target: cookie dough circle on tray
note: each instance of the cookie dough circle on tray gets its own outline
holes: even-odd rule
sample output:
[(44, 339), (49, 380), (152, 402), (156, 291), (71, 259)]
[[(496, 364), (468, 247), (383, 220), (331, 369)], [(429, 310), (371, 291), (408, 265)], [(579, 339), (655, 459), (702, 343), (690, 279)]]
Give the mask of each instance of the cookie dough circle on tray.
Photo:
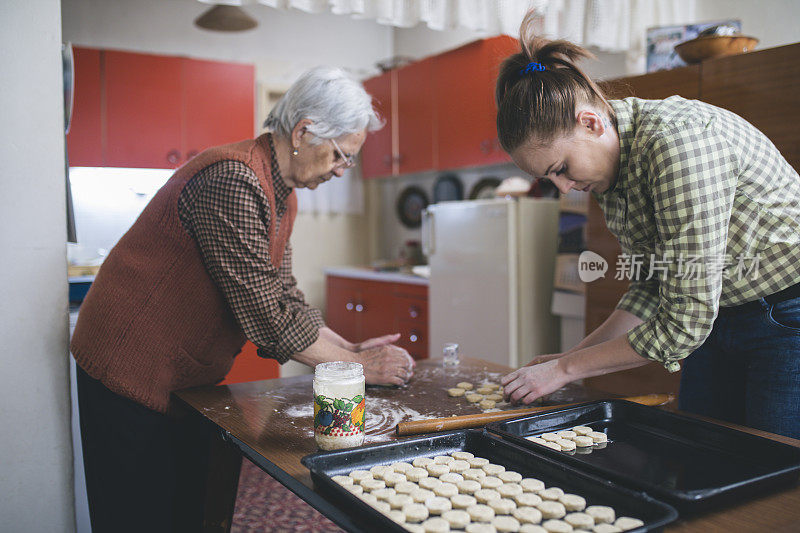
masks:
[(552, 533), (569, 533), (573, 531), (573, 527), (567, 523), (562, 520), (556, 519), (550, 519), (543, 522), (542, 526), (547, 532)]
[(419, 467), (413, 467), (405, 471), (406, 477), (408, 481), (413, 482), (418, 482), (422, 479), (429, 476), (427, 469)]
[(370, 471), (364, 470), (353, 470), (349, 475), (355, 482), (359, 482), (364, 479), (373, 477)]
[(414, 503), (410, 495), (406, 494), (395, 494), (388, 499), (388, 503), (389, 503), (392, 509), (400, 509), (409, 504)]
[(561, 447), (561, 451), (572, 451), (576, 449), (576, 445), (574, 441), (569, 439), (560, 439), (554, 442)]
[(597, 505), (593, 505), (588, 507), (583, 511), (587, 514), (593, 517), (596, 523), (614, 523), (615, 519), (615, 512), (613, 508), (607, 506)]
[(397, 462), (390, 465), (392, 470), (398, 473), (405, 474), (409, 470), (413, 468), (413, 465), (407, 462)]
[(424, 504), (428, 510), (430, 515), (438, 515), (444, 512), (452, 509), (452, 504), (449, 499), (439, 496), (434, 496), (427, 499)]
[(394, 487), (393, 487), (398, 494), (410, 494), (414, 490), (418, 488), (418, 486), (415, 482), (407, 481), (397, 483)]
[(385, 515), (395, 522), (402, 525), (406, 523), (406, 515), (402, 511), (397, 509), (392, 509)]
[(452, 483), (446, 483), (444, 482), (434, 488), (433, 492), (438, 496), (449, 498), (459, 493), (459, 491), (456, 485)]
[(353, 485), (355, 481), (351, 477), (343, 475), (336, 475), (331, 477), (332, 480), (340, 485)]
[(544, 501), (536, 505), (536, 507), (542, 514), (543, 518), (548, 519), (556, 519), (564, 517), (566, 514), (566, 509), (560, 502), (552, 501)]
[(478, 480), (482, 478), (486, 477), (486, 473), (480, 468), (470, 468), (462, 473), (464, 478), (470, 480)]
[(505, 483), (495, 489), (505, 498), (512, 498), (515, 496), (523, 493), (522, 487), (516, 483)]
[(569, 430), (564, 430), (556, 432), (557, 435), (563, 439), (569, 439), (573, 438), (578, 435), (575, 431)]
[(514, 533), (518, 532), (520, 528), (520, 524), (517, 519), (511, 516), (497, 516), (492, 520), (491, 524), (495, 527), (498, 532), (507, 533)]
[(405, 514), (407, 522), (411, 522), (413, 523), (420, 522), (428, 518), (429, 514), (428, 510), (426, 506), (420, 503), (411, 503), (406, 505), (402, 508), (402, 512)]
[(540, 437), (536, 436), (529, 436), (524, 438), (529, 441), (534, 442), (541, 445), (544, 445), (548, 442), (546, 441)]
[(508, 470), (498, 474), (497, 477), (506, 483), (519, 483), (523, 479), (522, 475), (517, 472), (513, 471), (508, 471)]
[(384, 481), (376, 479), (365, 479), (360, 483), (364, 490), (371, 492), (384, 488), (386, 486)]
[(383, 477), (383, 479), (386, 485), (387, 486), (391, 487), (399, 483), (407, 481), (407, 479), (405, 475), (393, 471), (391, 472), (386, 472)]
[(412, 498), (415, 503), (423, 503), (429, 498), (436, 495), (430, 490), (422, 488), (416, 488), (409, 494)]
[(564, 491), (557, 487), (552, 487), (538, 492), (538, 495), (544, 500), (548, 500), (557, 501), (560, 497), (564, 495)]
[(468, 494), (458, 494), (450, 498), (453, 509), (465, 509), (473, 505), (477, 505), (477, 500), (472, 496)]
[(578, 495), (572, 494), (565, 494), (559, 497), (558, 501), (564, 505), (566, 510), (572, 512), (579, 511), (583, 511), (586, 507), (586, 500), (582, 497)]
[(451, 462), (447, 465), (450, 469), (451, 472), (459, 473), (470, 469), (470, 466), (468, 462), (464, 460), (455, 459), (455, 460)]
[(525, 478), (519, 483), (522, 487), (524, 492), (530, 492), (537, 493), (540, 491), (545, 489), (545, 484), (541, 480), (534, 478)]
[(576, 426), (570, 429), (579, 436), (583, 435), (587, 435), (592, 432), (594, 431), (591, 427), (585, 426)]
[(486, 400), (491, 400), (497, 402), (498, 402), (502, 401), (503, 397), (502, 395), (495, 393), (491, 393), (493, 394), (488, 394), (484, 396), (485, 401)]
[(494, 400), (487, 399), (483, 399), (478, 404), (480, 408), (485, 409), (491, 409), (495, 407), (496, 403)]
[(575, 443), (577, 447), (588, 447), (593, 446), (594, 442), (592, 438), (588, 436), (578, 436), (572, 439)]
[(482, 469), (483, 466), (490, 464), (490, 462), (488, 459), (480, 457), (476, 457), (467, 461), (473, 469)]
[(514, 509), (511, 514), (521, 522), (519, 523), (530, 523), (537, 524), (541, 522), (542, 518), (542, 513), (537, 509), (533, 507), (519, 507)]
[(447, 521), (439, 517), (434, 518), (430, 518), (426, 520), (421, 524), (425, 533), (445, 533), (450, 531), (450, 527)]
[(464, 480), (463, 475), (451, 471), (445, 474), (444, 474), (439, 477), (440, 481), (450, 483), (456, 484)]
[(355, 485), (344, 485), (343, 488), (344, 488), (350, 492), (357, 495), (363, 493), (364, 489), (361, 485), (357, 485), (353, 484)]
[(373, 478), (379, 480), (383, 479), (384, 474), (388, 472), (392, 472), (393, 471), (389, 465), (375, 465), (368, 470), (372, 475)]
[(475, 457), (473, 453), (462, 451), (456, 451), (451, 454), (452, 457), (457, 460), (468, 461), (474, 458)]
[(593, 528), (595, 523), (593, 518), (589, 515), (585, 513), (579, 512), (575, 512), (568, 514), (564, 517), (564, 521), (566, 522), (574, 528), (587, 529)]
[(501, 465), (489, 463), (489, 464), (480, 467), (486, 472), (487, 476), (495, 476), (501, 472), (505, 471), (505, 467)]
[(455, 510), (447, 511), (442, 514), (442, 518), (448, 522), (451, 528), (459, 529), (463, 528), (470, 523), (471, 519), (470, 515), (466, 511), (457, 509)]
[(493, 489), (487, 489), (483, 488), (475, 492), (473, 495), (479, 503), (485, 503), (494, 499), (500, 499), (501, 497), (497, 491)]
[(466, 394), (465, 397), (468, 402), (473, 403), (477, 403), (483, 400), (484, 396), (481, 394), (472, 393), (470, 394)]
[(457, 484), (460, 493), (471, 495), (482, 488), (479, 482), (474, 480), (463, 480)]
[(531, 507), (536, 505), (542, 502), (542, 499), (535, 493), (524, 492), (513, 497), (518, 506), (526, 506)]
[(381, 500), (378, 501), (372, 504), (372, 507), (378, 510), (383, 513), (389, 512), (391, 509), (391, 507), (389, 503), (385, 501)]
[(516, 508), (516, 504), (513, 500), (505, 498), (498, 499), (493, 499), (488, 501), (487, 504), (494, 510), (497, 515), (507, 515), (511, 513)]
[(603, 443), (608, 441), (608, 438), (606, 434), (602, 432), (596, 432), (594, 431), (586, 435), (592, 439), (594, 443)]
[(436, 464), (448, 464), (456, 459), (449, 455), (440, 455), (433, 458), (433, 462)]
[(425, 477), (418, 482), (419, 486), (424, 489), (430, 490), (432, 491), (434, 487), (438, 486), (442, 482), (436, 477)]
[(495, 516), (495, 512), (490, 506), (483, 504), (477, 504), (467, 508), (467, 512), (474, 521), (479, 522), (489, 522)]
[(465, 395), (465, 389), (459, 388), (455, 387), (457, 388), (451, 388), (447, 390), (448, 396), (453, 397), (461, 397)]
[(437, 477), (449, 472), (450, 470), (448, 465), (444, 464), (432, 463), (434, 464), (429, 464), (426, 468), (430, 476)]
[(434, 459), (427, 457), (418, 457), (413, 460), (412, 465), (415, 467), (421, 468), (425, 468), (428, 464), (430, 464), (434, 463)]
[(392, 488), (383, 488), (371, 492), (374, 496), (380, 500), (387, 500), (391, 497), (397, 494), (396, 490)]
[(370, 505), (378, 501), (377, 497), (371, 493), (362, 492), (362, 493), (357, 495), (358, 498), (370, 504)]
[(624, 531), (637, 528), (644, 525), (643, 521), (635, 518), (627, 517), (622, 516), (618, 518), (614, 523), (614, 525)]
[(549, 432), (547, 432), (540, 435), (540, 438), (546, 441), (550, 442), (554, 442), (560, 439), (562, 437), (560, 437), (555, 433)]

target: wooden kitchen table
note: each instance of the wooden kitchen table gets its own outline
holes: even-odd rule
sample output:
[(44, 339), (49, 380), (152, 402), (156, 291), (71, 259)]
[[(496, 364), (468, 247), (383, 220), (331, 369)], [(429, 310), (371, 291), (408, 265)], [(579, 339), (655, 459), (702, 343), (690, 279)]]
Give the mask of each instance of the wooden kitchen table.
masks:
[[(345, 530), (362, 531), (358, 525), (314, 490), (309, 471), (299, 462), (302, 457), (317, 451), (313, 430), (312, 375), (222, 386), (207, 386), (176, 392), (177, 404), (202, 417), (216, 429), (207, 491), (205, 531), (229, 531), (232, 519), (242, 455), (246, 457)], [(463, 380), (478, 383), (486, 380), (497, 381), (509, 368), (476, 359), (463, 359), (459, 367), (443, 369), (440, 360), (419, 361), (412, 382), (402, 388), (369, 387), (367, 393), (367, 444), (396, 440), (394, 426), (404, 420), (476, 413), (477, 408), (463, 399), (447, 397), (446, 389)], [(667, 531), (736, 531), (800, 531), (800, 486), (796, 485), (786, 490), (764, 495), (749, 502), (687, 519), (682, 519), (668, 527)], [(572, 384), (549, 396), (548, 403), (556, 404), (603, 399), (600, 393)], [(727, 424), (723, 424), (799, 447), (800, 441)]]

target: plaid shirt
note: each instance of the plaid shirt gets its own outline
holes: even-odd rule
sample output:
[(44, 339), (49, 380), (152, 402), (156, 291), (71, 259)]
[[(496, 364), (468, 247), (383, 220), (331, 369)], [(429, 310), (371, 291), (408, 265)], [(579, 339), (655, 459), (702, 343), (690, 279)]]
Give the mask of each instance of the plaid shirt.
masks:
[(307, 304), (292, 273), (291, 243), (287, 242), (280, 268), (276, 269), (270, 259), (268, 236), (270, 223), (276, 223), (276, 233), (286, 211), (286, 200), (292, 190), (283, 183), (273, 155), (272, 171), (276, 205), (276, 221), (271, 221), (268, 200), (254, 172), (244, 164), (236, 161), (221, 161), (202, 170), (187, 183), (177, 201), (180, 221), (198, 244), (208, 271), (223, 293), (248, 339), (256, 345), (260, 356), (273, 358), (282, 363), (317, 340), (319, 329), (324, 326), (321, 313)]
[(800, 178), (767, 137), (739, 116), (705, 103), (675, 96), (664, 100), (625, 99), (609, 101), (616, 114), (621, 151), (619, 176), (612, 189), (596, 196), (611, 232), (619, 238), (623, 254), (618, 258), (616, 277), (632, 280), (629, 290), (616, 306), (645, 320), (629, 332), (628, 339), (634, 350), (644, 357), (663, 363), (670, 372), (680, 369), (679, 361), (699, 347), (710, 334), (719, 306), (736, 306), (774, 293), (800, 281)]

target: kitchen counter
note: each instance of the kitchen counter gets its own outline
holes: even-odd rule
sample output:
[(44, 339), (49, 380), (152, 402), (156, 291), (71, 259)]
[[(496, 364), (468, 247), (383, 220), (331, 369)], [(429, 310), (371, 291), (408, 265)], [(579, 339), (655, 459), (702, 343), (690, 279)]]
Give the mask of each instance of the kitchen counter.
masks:
[(398, 272), (390, 271), (376, 271), (372, 269), (364, 267), (329, 267), (324, 270), (325, 275), (367, 280), (400, 283), (404, 283), (428, 286), (428, 279), (412, 274), (399, 271)]

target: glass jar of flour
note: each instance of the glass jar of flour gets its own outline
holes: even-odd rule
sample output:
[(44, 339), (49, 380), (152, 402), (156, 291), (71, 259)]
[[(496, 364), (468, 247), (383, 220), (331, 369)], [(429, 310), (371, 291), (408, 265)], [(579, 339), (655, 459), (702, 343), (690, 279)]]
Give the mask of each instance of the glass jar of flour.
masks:
[(329, 362), (318, 364), (315, 368), (315, 374), (313, 383), (314, 405), (314, 429), (315, 439), (319, 447), (324, 450), (332, 450), (363, 445), (365, 437), (365, 381), (362, 364), (351, 362)]

